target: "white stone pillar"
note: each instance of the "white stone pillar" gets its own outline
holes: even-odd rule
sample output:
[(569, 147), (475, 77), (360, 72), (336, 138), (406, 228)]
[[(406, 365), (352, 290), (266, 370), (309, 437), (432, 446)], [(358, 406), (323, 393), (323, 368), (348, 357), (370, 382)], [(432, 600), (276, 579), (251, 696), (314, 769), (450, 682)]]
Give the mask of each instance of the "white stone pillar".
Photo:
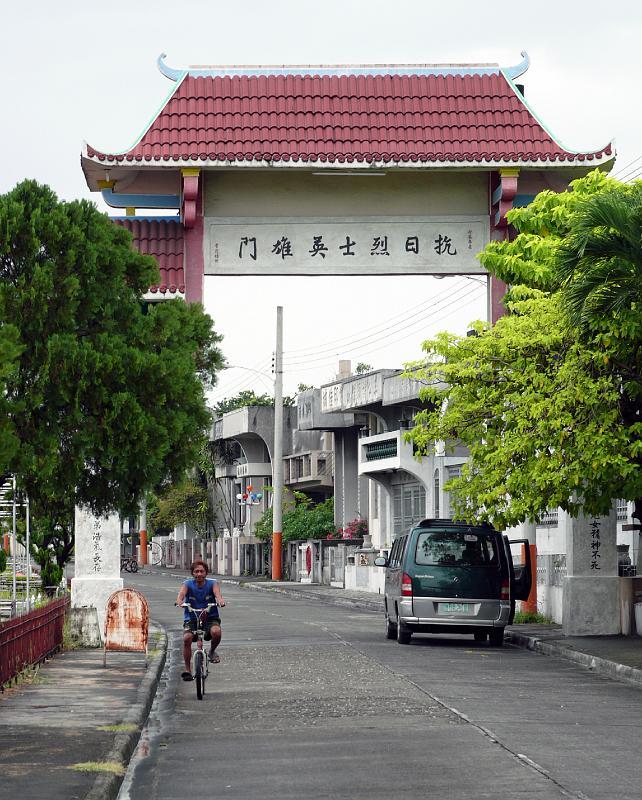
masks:
[(609, 515), (602, 517), (590, 517), (582, 515), (575, 519), (560, 511), (560, 522), (566, 526), (566, 541), (567, 575), (564, 581), (563, 606), (563, 627), (565, 635), (615, 635), (620, 633), (619, 582), (617, 563), (616, 537), (617, 529), (615, 502)]
[(120, 575), (120, 523), (119, 516), (96, 517), (89, 510), (77, 507), (75, 513), (75, 574), (71, 582), (71, 609), (82, 609), (95, 608), (96, 612), (100, 639), (104, 640), (104, 628), (107, 602), (110, 595), (115, 591), (123, 588), (123, 581)]

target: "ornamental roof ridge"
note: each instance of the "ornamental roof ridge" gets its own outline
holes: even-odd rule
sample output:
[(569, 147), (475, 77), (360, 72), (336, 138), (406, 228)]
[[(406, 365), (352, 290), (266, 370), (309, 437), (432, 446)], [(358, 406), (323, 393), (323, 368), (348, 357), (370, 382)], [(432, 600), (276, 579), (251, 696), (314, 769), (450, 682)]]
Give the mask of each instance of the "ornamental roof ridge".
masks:
[(188, 75), (192, 77), (228, 77), (282, 75), (338, 76), (349, 75), (465, 75), (481, 74), (496, 75), (503, 72), (513, 80), (526, 72), (530, 65), (530, 59), (526, 51), (521, 51), (522, 61), (514, 66), (503, 68), (496, 63), (479, 63), (465, 64), (455, 63), (433, 64), (354, 64), (332, 65), (192, 65), (179, 69), (171, 68), (165, 63), (166, 53), (161, 53), (157, 60), (159, 71), (170, 80), (177, 81)]

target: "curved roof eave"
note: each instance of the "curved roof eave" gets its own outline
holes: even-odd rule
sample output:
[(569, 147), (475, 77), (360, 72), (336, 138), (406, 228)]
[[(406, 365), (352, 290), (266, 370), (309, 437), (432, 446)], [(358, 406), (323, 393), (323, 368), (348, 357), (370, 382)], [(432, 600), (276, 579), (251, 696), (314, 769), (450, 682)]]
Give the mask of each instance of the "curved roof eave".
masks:
[[(566, 167), (579, 167), (588, 165), (601, 166), (614, 160), (616, 155), (613, 141), (604, 148), (592, 153), (568, 151), (570, 157), (563, 159), (525, 159), (488, 161), (478, 160), (446, 160), (406, 161), (348, 162), (311, 160), (299, 161), (281, 159), (272, 161), (244, 160), (176, 159), (135, 159), (119, 160), (88, 155), (84, 149), (82, 159), (105, 170), (132, 167), (139, 169), (149, 168), (154, 169), (195, 167), (213, 169), (304, 169), (317, 171), (360, 172), (366, 174), (375, 170), (397, 169), (414, 170), (477, 168), (483, 170), (517, 167), (525, 169), (542, 169)], [(604, 152), (611, 146), (611, 153)]]
[(187, 74), (191, 77), (224, 77), (280, 75), (315, 75), (319, 76), (396, 74), (401, 75), (421, 74), (442, 75), (497, 74), (502, 72), (514, 78), (519, 77), (527, 71), (530, 65), (530, 59), (527, 52), (521, 51), (522, 61), (514, 66), (502, 68), (497, 64), (421, 64), (399, 65), (384, 64), (376, 65), (288, 65), (234, 66), (191, 66), (178, 69), (170, 67), (165, 63), (166, 53), (161, 53), (157, 60), (158, 70), (166, 77), (173, 81), (181, 81)]
[[(186, 71), (181, 74), (168, 92), (151, 117), (147, 122), (140, 133), (130, 146), (122, 150), (109, 152), (109, 156), (114, 156), (125, 155), (136, 147), (141, 141), (150, 129), (173, 95), (179, 88), (183, 80), (187, 77), (188, 73)], [(83, 158), (90, 158), (87, 154), (88, 143), (84, 140), (82, 155)]]
[(523, 104), (536, 121), (558, 146), (561, 149), (572, 155), (576, 155), (603, 152), (610, 147), (612, 151), (611, 159), (615, 159), (615, 148), (613, 139), (601, 147), (578, 150), (569, 147), (559, 139), (549, 126), (545, 123), (526, 98), (517, 88), (514, 82), (514, 76), (511, 75), (508, 70), (501, 70), (507, 82)]

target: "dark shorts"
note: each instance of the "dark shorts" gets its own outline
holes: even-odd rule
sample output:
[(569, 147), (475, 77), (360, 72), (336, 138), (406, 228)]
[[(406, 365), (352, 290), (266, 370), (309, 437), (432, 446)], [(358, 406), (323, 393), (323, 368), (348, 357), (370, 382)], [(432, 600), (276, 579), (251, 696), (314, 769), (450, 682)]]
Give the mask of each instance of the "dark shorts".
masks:
[[(204, 627), (205, 631), (204, 639), (208, 641), (211, 639), (210, 632), (210, 628), (214, 625), (221, 626), (221, 620), (219, 616), (208, 616)], [(196, 637), (195, 633), (197, 625), (195, 619), (183, 621), (183, 629), (192, 631), (194, 641), (196, 641)]]

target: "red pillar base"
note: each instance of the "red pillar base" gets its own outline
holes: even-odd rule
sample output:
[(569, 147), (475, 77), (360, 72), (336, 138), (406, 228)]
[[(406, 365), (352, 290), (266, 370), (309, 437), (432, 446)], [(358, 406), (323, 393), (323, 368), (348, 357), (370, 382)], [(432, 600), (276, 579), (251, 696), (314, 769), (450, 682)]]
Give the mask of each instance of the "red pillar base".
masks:
[(147, 565), (148, 561), (147, 552), (147, 531), (142, 529), (139, 533), (140, 539), (140, 562), (142, 566)]
[(272, 541), (272, 580), (282, 580), (282, 532), (273, 532)]
[[(538, 612), (537, 603), (537, 551), (535, 543), (528, 545), (530, 550), (532, 577), (531, 591), (527, 600), (522, 602), (521, 610), (525, 613), (531, 613), (535, 614)], [(525, 563), (525, 553), (523, 552), (522, 555)], [(526, 546), (527, 545), (522, 545), (523, 551)]]

